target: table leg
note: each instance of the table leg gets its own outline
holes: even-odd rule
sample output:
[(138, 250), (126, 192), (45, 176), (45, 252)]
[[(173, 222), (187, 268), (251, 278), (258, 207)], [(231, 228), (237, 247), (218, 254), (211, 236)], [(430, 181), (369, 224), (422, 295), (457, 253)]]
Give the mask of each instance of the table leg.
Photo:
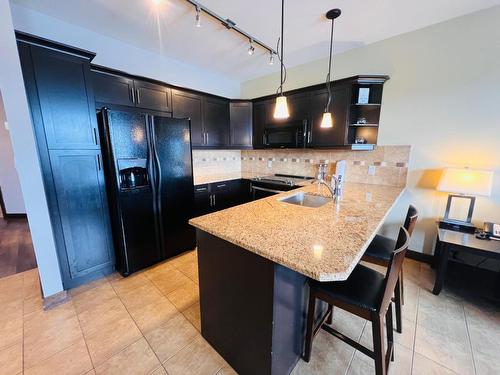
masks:
[(436, 241), (435, 249), (433, 258), (431, 266), (431, 268), (435, 269), (438, 267), (441, 251), (442, 244), (439, 240), (439, 236), (437, 236)]
[(436, 278), (433, 290), (433, 294), (437, 295), (440, 293), (443, 286), (446, 275), (448, 261), (449, 249), (447, 245), (444, 242), (440, 247), (440, 252), (438, 260), (437, 268), (436, 273)]

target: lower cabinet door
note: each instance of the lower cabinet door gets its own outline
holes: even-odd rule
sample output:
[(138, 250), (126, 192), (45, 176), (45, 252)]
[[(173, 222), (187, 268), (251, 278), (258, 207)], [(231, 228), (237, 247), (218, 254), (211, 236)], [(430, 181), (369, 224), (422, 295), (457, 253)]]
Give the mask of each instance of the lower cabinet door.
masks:
[(60, 267), (68, 267), (70, 280), (64, 280), (66, 288), (78, 284), (74, 279), (82, 278), (92, 273), (111, 268), (114, 264), (114, 258), (107, 201), (101, 155), (99, 150), (49, 150), (59, 211), (64, 241), (65, 250), (67, 261), (67, 265), (62, 263)]

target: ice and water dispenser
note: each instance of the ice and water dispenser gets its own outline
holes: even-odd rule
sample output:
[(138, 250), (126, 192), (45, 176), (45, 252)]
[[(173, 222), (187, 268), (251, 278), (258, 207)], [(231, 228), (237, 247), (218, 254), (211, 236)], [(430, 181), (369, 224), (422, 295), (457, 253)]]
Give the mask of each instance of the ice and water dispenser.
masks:
[(149, 181), (147, 165), (147, 159), (118, 159), (118, 163), (120, 184), (120, 191), (149, 187)]

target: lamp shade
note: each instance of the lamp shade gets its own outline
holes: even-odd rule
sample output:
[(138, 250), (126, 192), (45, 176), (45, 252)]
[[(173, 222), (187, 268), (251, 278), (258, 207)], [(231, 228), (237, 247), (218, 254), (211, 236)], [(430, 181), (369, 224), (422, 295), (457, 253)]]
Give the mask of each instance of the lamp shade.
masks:
[(276, 102), (274, 112), (274, 118), (277, 119), (287, 119), (289, 116), (289, 111), (286, 97), (282, 95), (281, 95), (277, 97), (276, 98)]
[(465, 168), (462, 169), (458, 168), (446, 168), (443, 173), (436, 190), (447, 192), (469, 195), (475, 195), (490, 196), (491, 194), (493, 179), (493, 172), (484, 170), (476, 170)]
[(333, 118), (331, 113), (329, 112), (324, 112), (323, 115), (320, 127), (323, 128), (332, 128), (333, 126)]

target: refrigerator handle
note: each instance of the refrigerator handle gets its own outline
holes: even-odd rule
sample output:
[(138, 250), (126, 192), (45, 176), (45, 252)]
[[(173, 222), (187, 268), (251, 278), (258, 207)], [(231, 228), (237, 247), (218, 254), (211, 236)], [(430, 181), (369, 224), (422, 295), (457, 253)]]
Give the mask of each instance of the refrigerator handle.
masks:
[(152, 159), (152, 163), (155, 169), (155, 178), (156, 184), (155, 188), (156, 192), (155, 197), (156, 195), (156, 201), (158, 212), (161, 212), (161, 195), (162, 183), (160, 163), (159, 157), (157, 153), (156, 144), (156, 138), (154, 120), (154, 116), (151, 116), (151, 143)]

